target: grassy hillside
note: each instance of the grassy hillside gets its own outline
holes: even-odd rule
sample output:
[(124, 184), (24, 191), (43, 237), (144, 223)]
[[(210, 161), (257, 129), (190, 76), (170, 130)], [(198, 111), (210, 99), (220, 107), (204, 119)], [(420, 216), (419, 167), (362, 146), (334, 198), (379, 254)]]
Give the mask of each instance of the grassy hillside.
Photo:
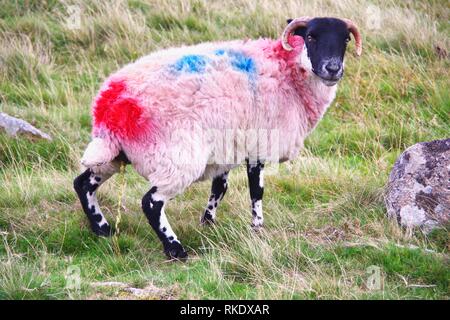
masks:
[[(99, 1), (66, 1), (80, 9), (80, 28), (70, 29), (67, 8), (58, 1), (0, 0), (0, 110), (27, 120), (53, 136), (52, 142), (10, 138), (0, 131), (0, 299), (136, 298), (121, 289), (92, 286), (94, 282), (119, 281), (140, 288), (151, 286), (150, 293), (139, 298), (231, 298), (360, 299), (449, 298), (449, 230), (440, 230), (428, 236), (403, 230), (386, 219), (382, 195), (389, 172), (397, 156), (407, 147), (417, 142), (448, 137), (450, 132), (449, 50), (449, 7), (447, 1), (307, 1), (289, 0), (285, 1), (117, 0), (106, 5)], [(189, 251), (190, 259), (187, 263), (167, 263), (159, 242), (140, 209), (141, 198), (149, 187), (131, 168), (127, 168), (124, 193), (121, 177), (117, 175), (101, 188), (99, 199), (105, 214), (112, 225), (121, 211), (120, 236), (110, 239), (99, 239), (92, 234), (72, 187), (72, 180), (80, 170), (78, 161), (90, 137), (90, 103), (104, 78), (122, 65), (159, 48), (204, 41), (279, 36), (287, 18), (304, 15), (348, 17), (358, 22), (364, 37), (364, 51), (360, 60), (354, 57), (351, 42), (346, 64), (346, 74), (339, 88), (337, 99), (306, 143), (306, 148), (298, 160), (281, 165), (279, 174), (266, 177), (265, 206), (266, 227), (262, 233), (250, 231), (250, 206), (244, 168), (231, 173), (229, 190), (219, 209), (217, 227), (199, 227), (199, 218), (207, 201), (210, 186), (207, 182), (194, 185), (186, 193), (171, 201), (166, 211), (174, 229)], [(67, 287), (66, 275), (71, 274), (71, 267), (81, 271), (81, 289), (73, 290)], [(371, 267), (380, 271), (381, 287), (374, 289), (367, 285)]]

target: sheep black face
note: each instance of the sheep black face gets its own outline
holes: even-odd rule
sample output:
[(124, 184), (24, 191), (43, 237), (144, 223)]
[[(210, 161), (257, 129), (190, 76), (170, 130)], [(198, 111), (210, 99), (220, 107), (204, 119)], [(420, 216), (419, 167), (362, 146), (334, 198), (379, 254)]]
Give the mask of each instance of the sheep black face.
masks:
[[(312, 72), (320, 78), (326, 85), (331, 86), (335, 85), (342, 77), (344, 72), (344, 57), (347, 45), (350, 40), (350, 32), (352, 32), (357, 42), (357, 52), (359, 55), (361, 50), (360, 43), (360, 38), (356, 27), (351, 21), (334, 18), (315, 18), (304, 21), (298, 26), (293, 26), (292, 30), (294, 34), (303, 37), (306, 47), (308, 57), (311, 63)], [(290, 26), (293, 20), (286, 20)]]

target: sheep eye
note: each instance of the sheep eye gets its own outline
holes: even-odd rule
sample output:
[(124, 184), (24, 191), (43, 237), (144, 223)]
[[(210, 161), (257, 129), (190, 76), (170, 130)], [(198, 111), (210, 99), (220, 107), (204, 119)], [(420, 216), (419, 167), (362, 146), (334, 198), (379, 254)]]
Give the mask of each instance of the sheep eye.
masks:
[(315, 41), (316, 40), (314, 36), (310, 35), (307, 36), (307, 41), (310, 42)]
[(345, 40), (346, 43), (350, 42), (351, 38), (350, 40), (350, 37), (347, 37)]

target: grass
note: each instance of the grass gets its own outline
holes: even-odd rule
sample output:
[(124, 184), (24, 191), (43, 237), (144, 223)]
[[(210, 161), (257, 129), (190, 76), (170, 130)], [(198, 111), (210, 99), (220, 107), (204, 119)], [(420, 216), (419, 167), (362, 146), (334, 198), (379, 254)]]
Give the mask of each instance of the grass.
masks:
[[(52, 142), (11, 138), (0, 132), (0, 299), (135, 298), (118, 289), (92, 286), (93, 282), (120, 281), (141, 288), (150, 284), (159, 289), (145, 298), (156, 299), (251, 299), (448, 299), (450, 272), (448, 262), (449, 239), (448, 230), (438, 230), (428, 236), (402, 229), (387, 219), (383, 201), (383, 188), (396, 157), (407, 147), (417, 142), (449, 137), (449, 57), (440, 57), (436, 48), (449, 49), (449, 7), (442, 1), (307, 1), (220, 1), (116, 0), (107, 5), (99, 1), (69, 1), (81, 8), (81, 27), (73, 31), (66, 26), (67, 9), (58, 1), (12, 1), (0, 0), (0, 111), (26, 119), (54, 137)], [(249, 229), (250, 213), (245, 173), (242, 168), (231, 173), (229, 190), (218, 212), (219, 223), (213, 228), (201, 228), (197, 222), (208, 197), (209, 183), (196, 184), (169, 204), (167, 213), (179, 237), (189, 249), (190, 259), (186, 264), (165, 262), (160, 244), (141, 211), (139, 201), (149, 186), (128, 167), (119, 238), (99, 239), (92, 234), (72, 188), (72, 181), (79, 171), (78, 160), (90, 137), (90, 103), (104, 78), (122, 65), (159, 48), (205, 41), (265, 36), (278, 37), (287, 18), (302, 15), (348, 17), (358, 22), (364, 36), (364, 53), (358, 61), (349, 50), (346, 66), (346, 75), (339, 88), (337, 99), (306, 143), (306, 148), (298, 160), (281, 165), (279, 174), (266, 177), (265, 207), (266, 227), (260, 234)], [(116, 220), (120, 195), (120, 177), (115, 177), (106, 183), (98, 196), (109, 222)], [(379, 269), (381, 277), (380, 287), (374, 289), (367, 285), (371, 266)], [(71, 290), (67, 285), (73, 267), (81, 274), (81, 290)], [(374, 17), (380, 28), (370, 24)]]

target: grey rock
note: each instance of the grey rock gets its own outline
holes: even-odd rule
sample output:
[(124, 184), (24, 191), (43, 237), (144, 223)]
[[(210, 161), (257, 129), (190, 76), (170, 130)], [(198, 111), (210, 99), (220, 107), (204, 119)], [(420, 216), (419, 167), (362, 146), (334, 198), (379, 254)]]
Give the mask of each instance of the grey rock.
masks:
[(47, 134), (36, 128), (27, 122), (21, 119), (16, 118), (0, 112), (0, 127), (4, 129), (9, 136), (15, 136), (19, 133), (26, 133), (46, 139), (51, 141), (51, 137)]
[(391, 172), (385, 196), (385, 200), (388, 216), (396, 219), (403, 226), (409, 228), (420, 227), (426, 234), (439, 226), (448, 226), (450, 215), (450, 139), (425, 142), (416, 144), (410, 147), (397, 159)]

